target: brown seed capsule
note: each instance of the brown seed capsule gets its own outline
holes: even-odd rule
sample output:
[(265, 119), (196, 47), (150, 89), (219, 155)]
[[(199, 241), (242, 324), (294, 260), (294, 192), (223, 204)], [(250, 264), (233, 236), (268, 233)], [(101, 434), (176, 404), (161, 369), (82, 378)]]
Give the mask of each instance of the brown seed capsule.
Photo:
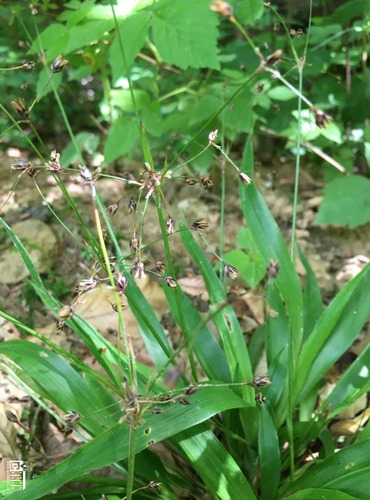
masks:
[(90, 170), (85, 166), (83, 166), (79, 165), (80, 173), (80, 175), (84, 181), (88, 181), (89, 182), (93, 180), (93, 176)]
[(133, 237), (130, 241), (129, 245), (131, 252), (137, 253), (139, 250), (139, 243), (137, 238), (135, 237)]
[(220, 14), (225, 17), (229, 17), (233, 15), (233, 8), (231, 4), (230, 3), (218, 0), (214, 0), (214, 1), (210, 8), (214, 11)]
[(145, 279), (145, 268), (144, 264), (141, 259), (139, 259), (134, 266), (133, 271), (135, 280), (136, 279), (140, 279), (144, 277)]
[(128, 284), (127, 279), (124, 275), (118, 273), (116, 276), (115, 281), (118, 291), (125, 291), (127, 287)]
[(22, 68), (22, 69), (26, 70), (30, 70), (34, 67), (36, 63), (34, 61), (31, 61), (23, 63)]
[(148, 485), (149, 488), (152, 489), (159, 489), (161, 487), (161, 483), (156, 482), (154, 481), (150, 481)]
[(276, 65), (280, 62), (283, 52), (281, 49), (279, 49), (277, 50), (268, 56), (266, 57), (265, 62), (266, 65)]
[(261, 404), (262, 404), (266, 401), (266, 397), (264, 396), (263, 395), (261, 392), (257, 392), (255, 396), (255, 400), (259, 402)]
[(94, 278), (88, 278), (90, 279), (85, 279), (80, 282), (76, 287), (75, 289), (75, 293), (81, 293), (89, 291), (94, 289), (98, 284), (98, 280)]
[(64, 329), (65, 325), (65, 321), (63, 320), (58, 320), (56, 324), (57, 328), (57, 332), (61, 332)]
[(224, 264), (224, 270), (225, 274), (233, 280), (237, 278), (239, 275), (239, 271), (234, 267), (230, 265), (226, 264), (225, 266)]
[(15, 100), (11, 101), (11, 103), (14, 109), (20, 116), (24, 117), (28, 117), (29, 113), (29, 111), (25, 104), (25, 102), (23, 98), (16, 98)]
[(267, 386), (272, 384), (271, 380), (270, 380), (268, 375), (263, 375), (265, 376), (258, 376), (254, 377), (253, 382), (254, 385), (258, 387), (260, 387)]
[(204, 188), (208, 189), (213, 186), (213, 182), (212, 182), (210, 177), (208, 176), (206, 176), (201, 179), (202, 184)]
[(191, 402), (184, 398), (185, 397), (180, 397), (178, 398), (177, 399), (177, 400), (180, 404), (185, 405), (191, 405)]
[(264, 84), (263, 83), (259, 83), (256, 85), (256, 89), (257, 93), (261, 93), (262, 92), (264, 88)]
[(302, 28), (299, 28), (296, 33), (296, 35), (298, 38), (302, 36), (303, 36), (304, 32)]
[(327, 114), (320, 110), (314, 109), (315, 117), (315, 122), (318, 127), (321, 128), (325, 129), (329, 123), (330, 119), (328, 115)]
[(160, 261), (157, 261), (155, 264), (155, 266), (157, 270), (159, 273), (163, 273), (165, 271), (166, 267), (164, 263)]
[(165, 275), (164, 280), (168, 287), (172, 288), (176, 288), (177, 286), (177, 282), (170, 276), (166, 276)]
[(61, 319), (67, 319), (71, 318), (73, 314), (73, 310), (71, 306), (67, 305), (59, 309), (59, 310), (58, 314)]
[(169, 234), (173, 234), (175, 231), (175, 224), (174, 220), (170, 217), (166, 222), (167, 233)]
[(17, 423), (19, 422), (19, 418), (17, 414), (12, 410), (8, 410), (10, 409), (6, 410), (5, 411), (5, 415), (7, 419), (7, 420), (13, 423)]
[(119, 207), (119, 203), (115, 203), (111, 205), (109, 205), (106, 209), (106, 211), (107, 215), (112, 216), (114, 216), (117, 212)]
[(152, 414), (157, 415), (163, 413), (163, 410), (159, 408), (154, 408), (151, 412)]
[(54, 60), (51, 65), (51, 70), (53, 73), (57, 73), (63, 70), (64, 67), (68, 64), (68, 60), (64, 59), (65, 58), (61, 55), (58, 55)]
[(73, 410), (70, 410), (65, 416), (64, 414), (64, 419), (67, 423), (72, 424), (76, 423), (81, 417), (79, 413)]
[(243, 184), (248, 185), (251, 183), (251, 178), (246, 174), (242, 172), (240, 172), (239, 175), (239, 177)]
[(136, 203), (134, 199), (134, 198), (131, 197), (128, 204), (128, 210), (129, 214), (131, 214), (136, 211)]
[(191, 386), (186, 389), (185, 394), (186, 396), (190, 396), (194, 394), (198, 389), (198, 387), (196, 386)]
[(197, 182), (197, 180), (192, 178), (189, 178), (185, 179), (185, 182), (189, 185), (195, 185)]
[(204, 218), (200, 218), (195, 221), (194, 221), (192, 225), (188, 226), (191, 228), (189, 229), (201, 230), (199, 229), (204, 229), (209, 227), (208, 221)]
[(18, 160), (10, 166), (12, 170), (18, 170), (23, 171), (30, 170), (28, 169), (32, 168), (32, 164), (29, 162), (25, 160)]

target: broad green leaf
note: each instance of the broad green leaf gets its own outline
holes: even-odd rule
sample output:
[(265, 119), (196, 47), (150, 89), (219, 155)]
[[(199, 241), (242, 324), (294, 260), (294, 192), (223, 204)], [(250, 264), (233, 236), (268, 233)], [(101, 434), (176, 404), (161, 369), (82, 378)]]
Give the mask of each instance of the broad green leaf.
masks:
[(234, 249), (224, 254), (224, 259), (226, 263), (231, 265), (238, 269), (241, 276), (252, 289), (254, 289), (262, 279), (264, 276), (266, 271), (266, 267), (262, 258), (262, 257), (258, 251), (255, 255), (250, 255), (241, 250)]
[(345, 493), (363, 499), (369, 498), (369, 489), (370, 457), (369, 453), (370, 439), (357, 444), (346, 447), (342, 449), (322, 462), (314, 465), (295, 481), (284, 490), (285, 495), (309, 488), (332, 488), (334, 491), (338, 489)]
[(247, 24), (251, 26), (254, 25), (255, 21), (262, 17), (264, 10), (264, 2), (261, 0), (234, 0), (231, 4), (235, 4), (235, 14), (238, 20), (244, 24)]
[(175, 442), (177, 442), (189, 461), (203, 480), (208, 490), (214, 497), (226, 500), (235, 499), (255, 500), (256, 496), (241, 470), (231, 455), (216, 436), (205, 425), (189, 429), (181, 433), (181, 438), (175, 438)]
[(328, 184), (324, 191), (324, 198), (319, 208), (319, 210), (314, 222), (316, 224), (327, 224), (343, 226), (347, 225), (352, 228), (365, 224), (370, 221), (370, 207), (369, 203), (370, 195), (370, 180), (365, 177), (358, 175), (354, 175), (336, 179)]
[(219, 69), (219, 63), (217, 57), (218, 20), (216, 14), (210, 10), (208, 0), (168, 0), (154, 4), (154, 14), (152, 22), (153, 40), (161, 56), (166, 63), (175, 65), (183, 69), (191, 68), (206, 68)]
[[(111, 91), (111, 101), (113, 106), (115, 106), (123, 111), (130, 113), (136, 111), (132, 100), (132, 96), (130, 90), (124, 89), (115, 89)], [(133, 90), (133, 93), (135, 101), (136, 109), (140, 111), (146, 107), (150, 102), (150, 98), (149, 94), (145, 91), (141, 90)]]
[[(99, 136), (90, 132), (80, 132), (75, 135), (75, 141), (81, 151), (85, 151), (91, 155), (95, 152), (98, 146), (99, 142)], [(66, 168), (70, 166), (74, 162), (80, 161), (80, 153), (77, 151), (74, 143), (70, 142), (62, 151), (62, 159), (63, 167)]]
[(370, 287), (370, 263), (340, 291), (320, 317), (319, 321), (304, 345), (298, 359), (295, 381), (294, 397), (302, 400), (305, 396), (320, 380), (340, 356), (345, 352), (355, 339), (370, 314), (370, 303), (368, 299), (368, 291)]
[[(53, 85), (56, 90), (61, 86), (63, 76), (63, 72), (55, 74), (53, 74), (52, 81), (51, 83), (50, 79), (51, 71), (49, 66), (45, 66), (40, 72), (38, 76), (37, 84), (36, 89), (37, 95), (39, 100), (41, 100), (47, 95), (53, 91)], [(49, 84), (46, 86), (47, 82)]]
[[(127, 459), (129, 451), (129, 442), (130, 428), (127, 423), (116, 424), (79, 449), (71, 456), (55, 467), (32, 480), (28, 481), (26, 490), (17, 492), (8, 496), (9, 500), (32, 500), (40, 497), (60, 487), (67, 482), (91, 471), (99, 469), (118, 461)], [(190, 405), (173, 404), (163, 407), (164, 411), (161, 415), (154, 415), (149, 411), (144, 413), (141, 422), (136, 431), (136, 453), (149, 447), (153, 442), (157, 443), (176, 435), (177, 439), (181, 439), (181, 432), (207, 420), (217, 413), (234, 408), (247, 407), (246, 403), (231, 390), (225, 387), (200, 387), (197, 392), (190, 397)], [(207, 441), (203, 441), (203, 453), (207, 454)]]
[(48, 59), (52, 60), (60, 54), (65, 54), (65, 48), (68, 43), (69, 39), (69, 34), (67, 28), (62, 24), (57, 23), (53, 23), (40, 33), (40, 41), (37, 37), (29, 51), (30, 54), (37, 54), (41, 48), (46, 51), (48, 55)]
[(104, 153), (105, 159), (105, 165), (109, 164), (119, 157), (124, 155), (134, 148), (139, 135), (136, 121), (130, 116), (125, 116), (116, 120), (109, 130), (108, 136), (105, 143)]
[(69, 38), (68, 43), (64, 49), (62, 54), (68, 54), (94, 43), (98, 42), (103, 35), (112, 30), (114, 26), (114, 20), (95, 20), (97, 21), (92, 21), (81, 23), (74, 27), (68, 29)]
[(121, 38), (124, 55), (128, 69), (130, 68), (134, 60), (144, 44), (148, 33), (151, 12), (140, 11), (119, 22), (119, 32), (116, 32), (113, 42), (109, 50), (109, 63), (112, 69), (112, 76), (113, 82), (116, 82), (121, 76), (126, 74), (125, 66), (123, 61), (120, 43), (120, 38)]

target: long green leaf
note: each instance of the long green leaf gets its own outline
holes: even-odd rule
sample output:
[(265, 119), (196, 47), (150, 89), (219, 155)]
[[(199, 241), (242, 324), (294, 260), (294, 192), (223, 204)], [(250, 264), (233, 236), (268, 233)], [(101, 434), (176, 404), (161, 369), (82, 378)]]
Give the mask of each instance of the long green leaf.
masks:
[(207, 492), (211, 493), (215, 498), (219, 498), (224, 500), (237, 499), (249, 500), (256, 499), (255, 493), (237, 464), (233, 458), (213, 433), (209, 430), (207, 425), (203, 424), (194, 428), (189, 429), (181, 433), (181, 437), (174, 440), (179, 445), (189, 461), (193, 466), (203, 480), (207, 488)]
[[(127, 458), (129, 451), (129, 427), (127, 423), (115, 425), (80, 448), (70, 457), (55, 467), (28, 482), (26, 490), (17, 492), (8, 496), (9, 500), (31, 500), (39, 498), (81, 475)], [(191, 405), (169, 404), (161, 415), (154, 415), (149, 411), (142, 416), (141, 423), (137, 429), (136, 446), (136, 453), (149, 447), (153, 442), (157, 443), (169, 438), (208, 419), (217, 413), (234, 408), (246, 407), (248, 405), (230, 389), (225, 387), (206, 387), (200, 389), (190, 397)], [(203, 452), (207, 453), (206, 442), (204, 442)]]
[(258, 438), (259, 459), (261, 470), (261, 500), (271, 500), (275, 498), (279, 487), (281, 465), (280, 458), (280, 454), (279, 441), (277, 432), (272, 413), (272, 409), (266, 404), (262, 404), (260, 408), (260, 422)]
[(364, 500), (370, 498), (370, 474), (370, 456), (369, 452), (370, 446), (370, 440), (366, 440), (354, 445), (344, 448), (317, 465), (314, 465), (299, 478), (284, 490), (285, 495), (291, 493), (308, 488), (314, 488), (327, 487), (340, 490), (351, 495), (355, 495)]
[(348, 348), (352, 343), (368, 318), (370, 311), (370, 302), (368, 298), (368, 292), (370, 288), (370, 263), (362, 271), (341, 290), (324, 312), (312, 333), (307, 340), (299, 356), (295, 380), (294, 396), (302, 400), (305, 396), (322, 377), (334, 363)]
[(289, 500), (349, 500), (361, 500), (361, 498), (357, 496), (353, 496), (343, 492), (336, 490), (325, 488), (308, 488), (288, 496), (283, 498)]

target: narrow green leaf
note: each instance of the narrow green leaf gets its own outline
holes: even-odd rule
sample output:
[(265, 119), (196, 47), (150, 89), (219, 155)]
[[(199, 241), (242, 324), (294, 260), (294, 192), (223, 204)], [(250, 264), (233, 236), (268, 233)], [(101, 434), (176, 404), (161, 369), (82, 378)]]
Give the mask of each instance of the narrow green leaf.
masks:
[[(129, 427), (127, 423), (115, 425), (80, 448), (71, 456), (55, 467), (32, 480), (28, 481), (26, 490), (16, 492), (7, 497), (11, 500), (32, 500), (40, 497), (60, 487), (64, 484), (84, 474), (127, 458), (129, 451)], [(143, 416), (141, 425), (137, 428), (136, 447), (137, 453), (148, 447), (154, 442), (158, 443), (187, 429), (207, 420), (217, 413), (234, 408), (246, 407), (248, 405), (230, 389), (225, 387), (204, 387), (191, 396), (191, 405), (169, 404), (159, 416), (147, 411)], [(203, 453), (207, 453), (207, 442), (203, 443)], [(182, 439), (180, 434), (177, 438)]]
[(324, 375), (334, 363), (348, 348), (352, 343), (368, 318), (370, 311), (370, 303), (368, 299), (368, 291), (370, 287), (370, 263), (342, 289), (323, 313), (314, 330), (307, 340), (299, 356), (297, 366), (294, 391), (294, 397), (302, 400), (314, 385), (318, 383)]
[(346, 493), (336, 490), (325, 488), (308, 488), (283, 498), (289, 500), (351, 500), (361, 500), (360, 497), (350, 495)]
[(258, 438), (259, 459), (261, 470), (261, 500), (271, 500), (275, 498), (279, 487), (281, 464), (279, 442), (277, 431), (274, 421), (271, 407), (267, 404), (262, 404), (260, 407), (260, 422)]
[[(288, 487), (284, 492), (286, 494), (292, 493), (307, 488), (311, 488), (330, 487), (334, 489), (339, 489), (348, 494), (357, 496), (362, 499), (369, 498), (368, 492), (370, 460), (369, 450), (370, 444), (370, 440), (366, 440), (354, 445), (344, 448), (317, 465), (314, 465)], [(343, 487), (340, 485), (342, 481)]]
[[(255, 241), (264, 259), (266, 266), (272, 259), (279, 262), (280, 270), (275, 282), (285, 302), (288, 312), (290, 320), (292, 334), (293, 350), (294, 355), (297, 355), (300, 347), (303, 330), (302, 307), (302, 294), (301, 283), (292, 263), (283, 237), (274, 219), (262, 197), (253, 183), (248, 186), (240, 183), (240, 196), (242, 212)], [(242, 170), (249, 175), (253, 170), (253, 154), (251, 138), (249, 138), (244, 152)]]
[[(191, 345), (188, 346), (196, 355), (201, 367), (209, 378), (226, 382), (231, 382), (231, 378), (229, 369), (225, 355), (209, 329), (198, 312), (194, 307), (191, 302), (181, 289), (178, 286), (178, 291), (187, 325), (189, 330), (192, 334)], [(179, 325), (178, 311), (175, 298), (172, 290), (164, 286), (164, 291), (172, 314)]]

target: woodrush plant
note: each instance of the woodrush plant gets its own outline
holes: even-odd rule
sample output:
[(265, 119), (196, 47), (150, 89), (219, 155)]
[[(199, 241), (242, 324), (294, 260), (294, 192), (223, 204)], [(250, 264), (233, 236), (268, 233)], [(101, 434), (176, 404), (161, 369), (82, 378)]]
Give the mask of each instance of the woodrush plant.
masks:
[[(20, 160), (13, 165), (19, 176), (28, 175), (47, 204), (37, 178), (45, 172), (53, 176), (82, 231), (81, 241), (67, 227), (49, 203), (48, 208), (81, 248), (86, 248), (94, 262), (90, 274), (77, 283), (75, 300), (63, 305), (53, 297), (31, 261), (24, 246), (3, 218), (0, 222), (29, 270), (32, 286), (57, 321), (57, 329), (67, 326), (82, 340), (105, 374), (96, 371), (72, 354), (2, 310), (1, 316), (42, 341), (44, 346), (20, 339), (0, 343), (4, 371), (30, 394), (35, 401), (61, 423), (64, 437), (83, 428), (82, 445), (62, 462), (27, 482), (26, 490), (8, 494), (7, 498), (39, 498), (75, 480), (97, 486), (80, 490), (84, 495), (157, 496), (172, 498), (208, 493), (219, 498), (283, 498), (302, 499), (335, 494), (337, 498), (362, 498), (369, 465), (369, 426), (361, 423), (350, 445), (340, 450), (328, 427), (335, 416), (369, 390), (369, 346), (352, 362), (326, 398), (316, 403), (317, 392), (327, 372), (350, 346), (368, 319), (369, 264), (340, 291), (324, 311), (316, 279), (303, 253), (299, 254), (308, 274), (303, 288), (292, 263), (294, 244), (290, 255), (282, 235), (253, 181), (252, 131), (246, 139), (241, 168), (229, 157), (222, 134), (220, 146), (215, 129), (207, 129), (208, 139), (200, 134), (207, 126), (207, 122), (197, 134), (197, 140), (203, 141), (202, 152), (215, 150), (236, 173), (243, 215), (268, 271), (261, 287), (266, 309), (266, 323), (253, 335), (251, 343), (262, 334), (265, 340), (259, 349), (247, 346), (238, 318), (227, 296), (225, 277), (237, 278), (238, 271), (224, 259), (223, 251), (213, 254), (222, 264), (221, 279), (196, 240), (207, 246), (203, 231), (209, 225), (205, 216), (189, 223), (176, 225), (166, 201), (166, 186), (179, 180), (206, 189), (212, 186), (212, 177), (182, 174), (192, 160), (176, 165), (181, 152), (162, 168), (156, 168), (144, 127), (134, 104), (142, 148), (144, 168), (140, 175), (121, 176), (87, 166), (84, 162), (61, 100), (55, 88), (54, 95), (82, 162), (77, 168), (63, 166), (63, 155), (54, 150), (46, 156), (31, 137), (24, 136), (41, 161)], [(113, 310), (117, 312), (117, 342), (114, 346), (78, 315), (78, 307), (85, 294), (107, 282), (114, 294)], [(210, 310), (203, 318), (178, 285), (170, 239), (178, 236), (200, 271), (209, 293)], [(161, 279), (171, 315), (183, 334), (182, 344), (174, 350), (158, 318), (135, 282), (147, 272), (155, 272)], [(114, 232), (114, 219), (122, 210), (124, 198), (103, 203), (98, 186), (107, 178), (127, 184), (126, 210), (133, 219), (128, 252), (123, 252)], [(157, 210), (159, 233), (158, 242), (163, 242), (163, 260), (151, 264), (145, 253), (154, 242), (146, 242), (143, 224), (150, 202)], [(152, 361), (153, 369), (137, 361), (124, 316), (125, 299), (134, 313)], [(90, 193), (94, 228), (87, 227), (66, 186), (71, 177)], [(253, 45), (259, 68), (228, 98), (213, 118), (226, 108), (246, 85), (251, 85), (260, 72), (277, 72), (270, 66), (280, 60), (281, 52), (264, 58)], [(185, 351), (190, 369), (182, 371), (174, 389), (166, 388), (166, 376)], [(254, 376), (252, 366), (256, 366), (262, 348), (266, 351), (268, 375)], [(52, 87), (55, 70), (69, 68), (63, 55), (52, 60), (48, 84)], [(114, 466), (118, 479), (87, 475), (107, 465)], [(119, 44), (134, 103), (135, 99), (123, 43)], [(230, 9), (226, 13), (249, 41), (248, 34)], [(173, 454), (173, 462), (156, 446), (159, 442)], [(1, 107), (20, 132), (22, 123), (16, 122), (5, 108)], [(46, 146), (33, 125), (34, 136), (44, 150)], [(311, 450), (313, 442), (322, 442), (317, 456)], [(224, 175), (222, 187), (222, 207), (227, 194)], [(66, 415), (61, 419), (51, 407), (52, 403)], [(32, 112), (40, 103), (40, 96), (33, 101)], [(302, 85), (293, 91), (302, 99)], [(114, 250), (114, 255), (107, 250), (107, 237)], [(209, 325), (213, 324), (220, 340), (215, 337)], [(298, 65), (301, 83), (304, 65)], [(217, 8), (225, 7), (224, 2), (214, 2)], [(119, 41), (118, 23), (112, 6)], [(284, 75), (280, 82), (290, 84)], [(301, 147), (298, 133), (297, 152)], [(11, 422), (19, 421), (10, 414)]]

